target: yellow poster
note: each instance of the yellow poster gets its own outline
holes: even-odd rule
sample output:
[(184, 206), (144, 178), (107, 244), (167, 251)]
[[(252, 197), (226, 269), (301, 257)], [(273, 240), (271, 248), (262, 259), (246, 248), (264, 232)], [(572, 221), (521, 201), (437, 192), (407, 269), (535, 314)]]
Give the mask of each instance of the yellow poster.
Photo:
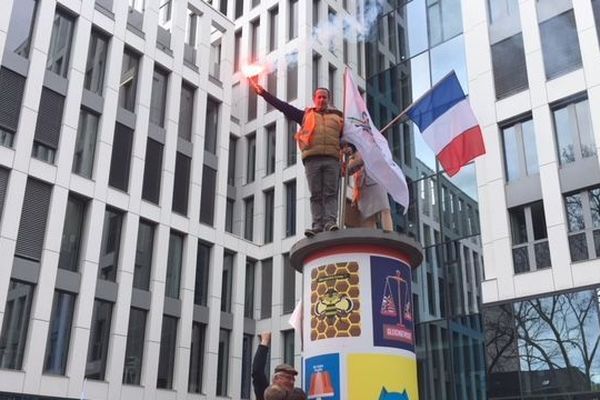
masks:
[(402, 356), (378, 354), (347, 354), (347, 380), (349, 400), (418, 400), (418, 386), (416, 366), (416, 361)]

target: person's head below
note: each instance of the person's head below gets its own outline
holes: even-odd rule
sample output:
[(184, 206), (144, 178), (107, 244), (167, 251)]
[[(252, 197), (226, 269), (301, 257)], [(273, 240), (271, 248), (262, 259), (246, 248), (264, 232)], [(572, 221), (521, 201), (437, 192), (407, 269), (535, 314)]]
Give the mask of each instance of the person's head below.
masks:
[(280, 386), (289, 391), (293, 390), (295, 382), (295, 378), (298, 372), (291, 366), (287, 364), (280, 364), (275, 368), (274, 373), (272, 380), (273, 385)]
[(267, 400), (286, 400), (286, 398), (288, 394), (288, 390), (278, 385), (274, 384), (265, 389), (264, 394), (264, 399)]
[(327, 88), (319, 87), (314, 92), (313, 96), (314, 108), (318, 111), (323, 111), (327, 109), (329, 104), (330, 93)]

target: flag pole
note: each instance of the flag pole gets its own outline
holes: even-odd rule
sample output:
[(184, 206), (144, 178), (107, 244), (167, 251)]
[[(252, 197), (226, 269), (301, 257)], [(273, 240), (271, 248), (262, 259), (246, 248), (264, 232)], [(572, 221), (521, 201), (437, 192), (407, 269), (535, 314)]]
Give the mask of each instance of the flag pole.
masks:
[[(339, 224), (340, 228), (345, 229), (346, 199), (346, 194), (348, 183), (348, 171), (347, 164), (348, 158), (344, 151), (342, 153), (343, 165), (345, 165), (344, 171), (344, 175), (342, 177), (342, 189), (341, 194), (340, 215), (340, 219)], [(343, 108), (343, 114), (345, 117), (346, 93), (346, 74), (350, 72), (347, 66), (344, 72), (343, 79), (344, 83), (343, 88), (343, 97), (344, 101)]]
[(433, 86), (424, 93), (418, 98), (415, 100), (398, 115), (380, 130), (380, 133), (382, 133), (398, 122), (404, 122), (409, 118), (405, 115), (412, 109), (413, 105), (417, 103), (434, 89), (442, 82), (451, 75), (455, 73), (454, 69), (448, 73)]

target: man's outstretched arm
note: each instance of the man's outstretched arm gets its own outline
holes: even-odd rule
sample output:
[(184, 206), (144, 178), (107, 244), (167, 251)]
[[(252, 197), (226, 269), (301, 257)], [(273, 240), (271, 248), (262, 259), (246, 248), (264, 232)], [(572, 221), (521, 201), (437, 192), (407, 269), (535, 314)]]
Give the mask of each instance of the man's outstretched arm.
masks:
[(263, 399), (264, 390), (269, 386), (269, 382), (265, 372), (266, 362), (269, 349), (271, 334), (268, 332), (261, 334), (261, 342), (258, 347), (253, 360), (252, 367), (252, 382), (257, 399)]
[(250, 83), (256, 93), (262, 97), (270, 104), (275, 108), (281, 112), (289, 119), (299, 124), (302, 124), (304, 116), (304, 111), (299, 109), (288, 103), (281, 100), (267, 91), (260, 85), (250, 78)]

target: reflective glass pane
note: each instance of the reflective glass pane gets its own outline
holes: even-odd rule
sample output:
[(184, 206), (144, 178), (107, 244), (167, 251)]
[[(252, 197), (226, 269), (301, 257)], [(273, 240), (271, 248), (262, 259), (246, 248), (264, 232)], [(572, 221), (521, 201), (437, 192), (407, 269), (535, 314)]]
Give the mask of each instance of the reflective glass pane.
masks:
[(558, 143), (558, 153), (561, 165), (575, 161), (575, 157), (572, 133), (572, 128), (567, 107), (554, 111), (554, 119), (556, 135)]
[(585, 100), (575, 104), (575, 109), (577, 120), (577, 124), (581, 148), (581, 155), (583, 158), (597, 155), (596, 154), (596, 146), (594, 138), (590, 115), (589, 102)]
[(504, 157), (506, 169), (506, 175), (507, 181), (513, 181), (519, 179), (520, 175), (519, 170), (519, 155), (516, 131), (516, 126), (511, 126), (511, 127), (503, 129), (503, 143)]
[(2, 324), (2, 331), (0, 337), (0, 368), (20, 370), (22, 366), (23, 359), (26, 346), (30, 315), (33, 298), (34, 286), (29, 284), (11, 280), (9, 284), (4, 311), (4, 316)]
[(30, 46), (37, 6), (38, 1), (34, 0), (21, 0), (13, 2), (13, 9), (10, 17), (10, 21), (8, 33), (6, 40), (6, 49), (15, 53), (25, 58), (29, 57)]
[(44, 372), (59, 375), (64, 375), (66, 367), (69, 348), (71, 329), (71, 325), (75, 300), (75, 295), (69, 293), (56, 291), (54, 296), (52, 312), (46, 347), (46, 353), (44, 365)]
[(513, 257), (514, 269), (515, 273), (521, 273), (530, 271), (528, 252), (527, 246), (523, 247), (513, 248), (512, 253), (513, 253)]
[(569, 232), (576, 232), (585, 229), (585, 224), (583, 214), (582, 202), (581, 198), (581, 194), (573, 194), (575, 195), (565, 196), (565, 204), (569, 228)]
[(145, 331), (147, 311), (131, 307), (130, 311), (126, 347), (123, 375), (123, 384), (139, 385), (141, 380), (141, 373), (144, 349)]
[(570, 235), (569, 238), (569, 246), (571, 258), (572, 262), (578, 261), (590, 259), (589, 258), (586, 237), (585, 231), (581, 233)]
[(591, 210), (592, 223), (594, 228), (600, 227), (600, 187), (595, 189), (589, 190), (590, 212)]
[(542, 269), (551, 267), (551, 262), (549, 249), (548, 242), (544, 241), (545, 242), (535, 243), (534, 246), (534, 250), (536, 265), (536, 269)]
[(537, 174), (539, 171), (535, 134), (533, 123), (532, 119), (525, 121), (521, 124), (523, 142), (527, 172), (528, 175)]

